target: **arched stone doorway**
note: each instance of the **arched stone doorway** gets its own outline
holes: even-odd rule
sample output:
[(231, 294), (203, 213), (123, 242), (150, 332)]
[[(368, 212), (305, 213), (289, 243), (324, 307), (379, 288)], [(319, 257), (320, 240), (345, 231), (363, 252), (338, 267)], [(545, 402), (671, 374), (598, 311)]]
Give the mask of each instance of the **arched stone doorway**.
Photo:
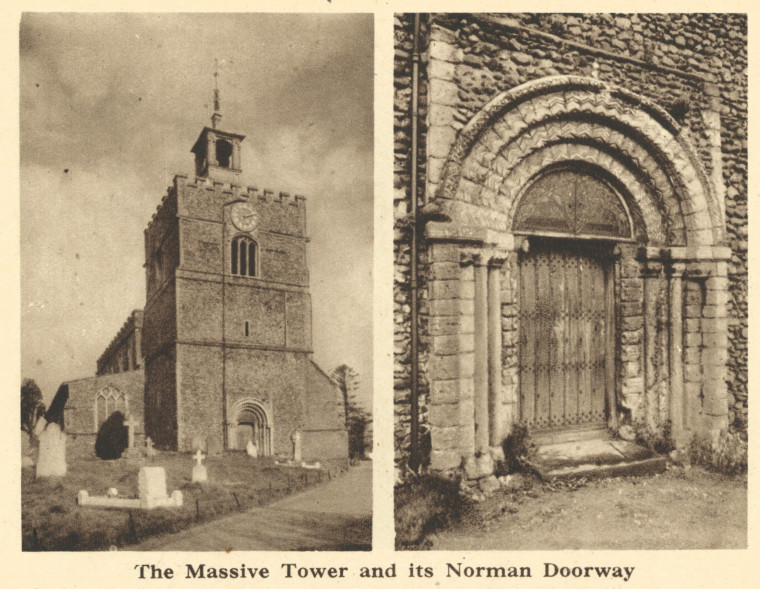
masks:
[[(494, 97), (456, 136), (443, 163), (429, 157), (425, 236), (429, 266), (428, 282), (430, 339), (429, 373), (430, 389), (431, 467), (446, 470), (472, 459), (488, 462), (516, 421), (530, 421), (536, 430), (587, 427), (614, 428), (621, 422), (671, 423), (676, 440), (683, 442), (691, 431), (725, 429), (727, 413), (725, 371), (727, 340), (726, 297), (728, 248), (724, 247), (723, 209), (685, 131), (662, 108), (626, 90), (592, 79), (559, 75), (528, 83)], [(439, 120), (436, 103), (434, 98), (428, 119)], [(432, 126), (427, 137), (447, 137)]]
[(230, 449), (244, 450), (250, 440), (256, 444), (259, 456), (268, 456), (272, 454), (272, 425), (267, 411), (263, 404), (258, 401), (250, 399), (244, 399), (233, 406), (231, 414), (233, 418), (230, 424), (231, 434), (228, 438)]

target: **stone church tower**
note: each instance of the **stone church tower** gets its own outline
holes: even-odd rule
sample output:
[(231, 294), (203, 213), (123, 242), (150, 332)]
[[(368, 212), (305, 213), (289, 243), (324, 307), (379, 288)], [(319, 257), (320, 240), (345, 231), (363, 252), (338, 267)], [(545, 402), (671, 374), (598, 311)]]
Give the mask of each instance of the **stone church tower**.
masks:
[(312, 362), (311, 305), (306, 254), (306, 214), (304, 197), (240, 187), (242, 135), (220, 129), (221, 116), (217, 91), (211, 127), (204, 127), (192, 149), (195, 156), (195, 179), (177, 175), (145, 231), (145, 260), (147, 296), (144, 312), (143, 343), (145, 374), (145, 431), (159, 447), (187, 451), (198, 447), (213, 450), (245, 448), (249, 439), (255, 442), (261, 455), (292, 453), (294, 433), (301, 435), (304, 459), (347, 456), (347, 441), (339, 392), (330, 379)]

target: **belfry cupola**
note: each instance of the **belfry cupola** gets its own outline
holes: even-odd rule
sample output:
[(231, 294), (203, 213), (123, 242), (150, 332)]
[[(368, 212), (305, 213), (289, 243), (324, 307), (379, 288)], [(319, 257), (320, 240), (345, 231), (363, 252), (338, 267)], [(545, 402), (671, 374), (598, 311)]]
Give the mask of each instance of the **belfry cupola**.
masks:
[(212, 127), (204, 127), (191, 150), (195, 155), (196, 174), (198, 177), (209, 178), (225, 182), (236, 182), (242, 170), (241, 165), (241, 143), (246, 136), (239, 134), (221, 130), (219, 126), (222, 116), (220, 95), (217, 82), (218, 72), (214, 72), (215, 82), (213, 106), (214, 111), (211, 117)]

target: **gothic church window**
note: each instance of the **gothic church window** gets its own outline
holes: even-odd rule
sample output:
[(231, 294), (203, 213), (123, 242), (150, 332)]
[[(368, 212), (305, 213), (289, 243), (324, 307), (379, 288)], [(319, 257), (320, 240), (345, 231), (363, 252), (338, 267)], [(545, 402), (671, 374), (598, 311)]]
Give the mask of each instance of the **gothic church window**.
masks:
[(115, 411), (119, 411), (126, 416), (128, 412), (125, 394), (121, 391), (111, 386), (107, 386), (99, 391), (96, 396), (95, 401), (94, 413), (96, 420), (96, 431), (98, 431), (103, 422)]
[(231, 250), (231, 273), (236, 275), (245, 276), (256, 276), (257, 252), (257, 246), (256, 242), (249, 238), (244, 236), (240, 236), (232, 239)]

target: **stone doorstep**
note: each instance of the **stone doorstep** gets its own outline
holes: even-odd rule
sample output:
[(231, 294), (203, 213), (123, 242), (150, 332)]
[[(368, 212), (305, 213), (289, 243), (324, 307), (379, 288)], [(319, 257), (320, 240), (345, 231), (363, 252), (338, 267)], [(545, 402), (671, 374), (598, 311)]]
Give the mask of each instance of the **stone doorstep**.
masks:
[(666, 459), (645, 448), (624, 440), (591, 439), (551, 444), (540, 446), (535, 457), (530, 463), (542, 477), (549, 479), (567, 479), (583, 477), (596, 478), (623, 476), (641, 476), (664, 472), (666, 468)]

